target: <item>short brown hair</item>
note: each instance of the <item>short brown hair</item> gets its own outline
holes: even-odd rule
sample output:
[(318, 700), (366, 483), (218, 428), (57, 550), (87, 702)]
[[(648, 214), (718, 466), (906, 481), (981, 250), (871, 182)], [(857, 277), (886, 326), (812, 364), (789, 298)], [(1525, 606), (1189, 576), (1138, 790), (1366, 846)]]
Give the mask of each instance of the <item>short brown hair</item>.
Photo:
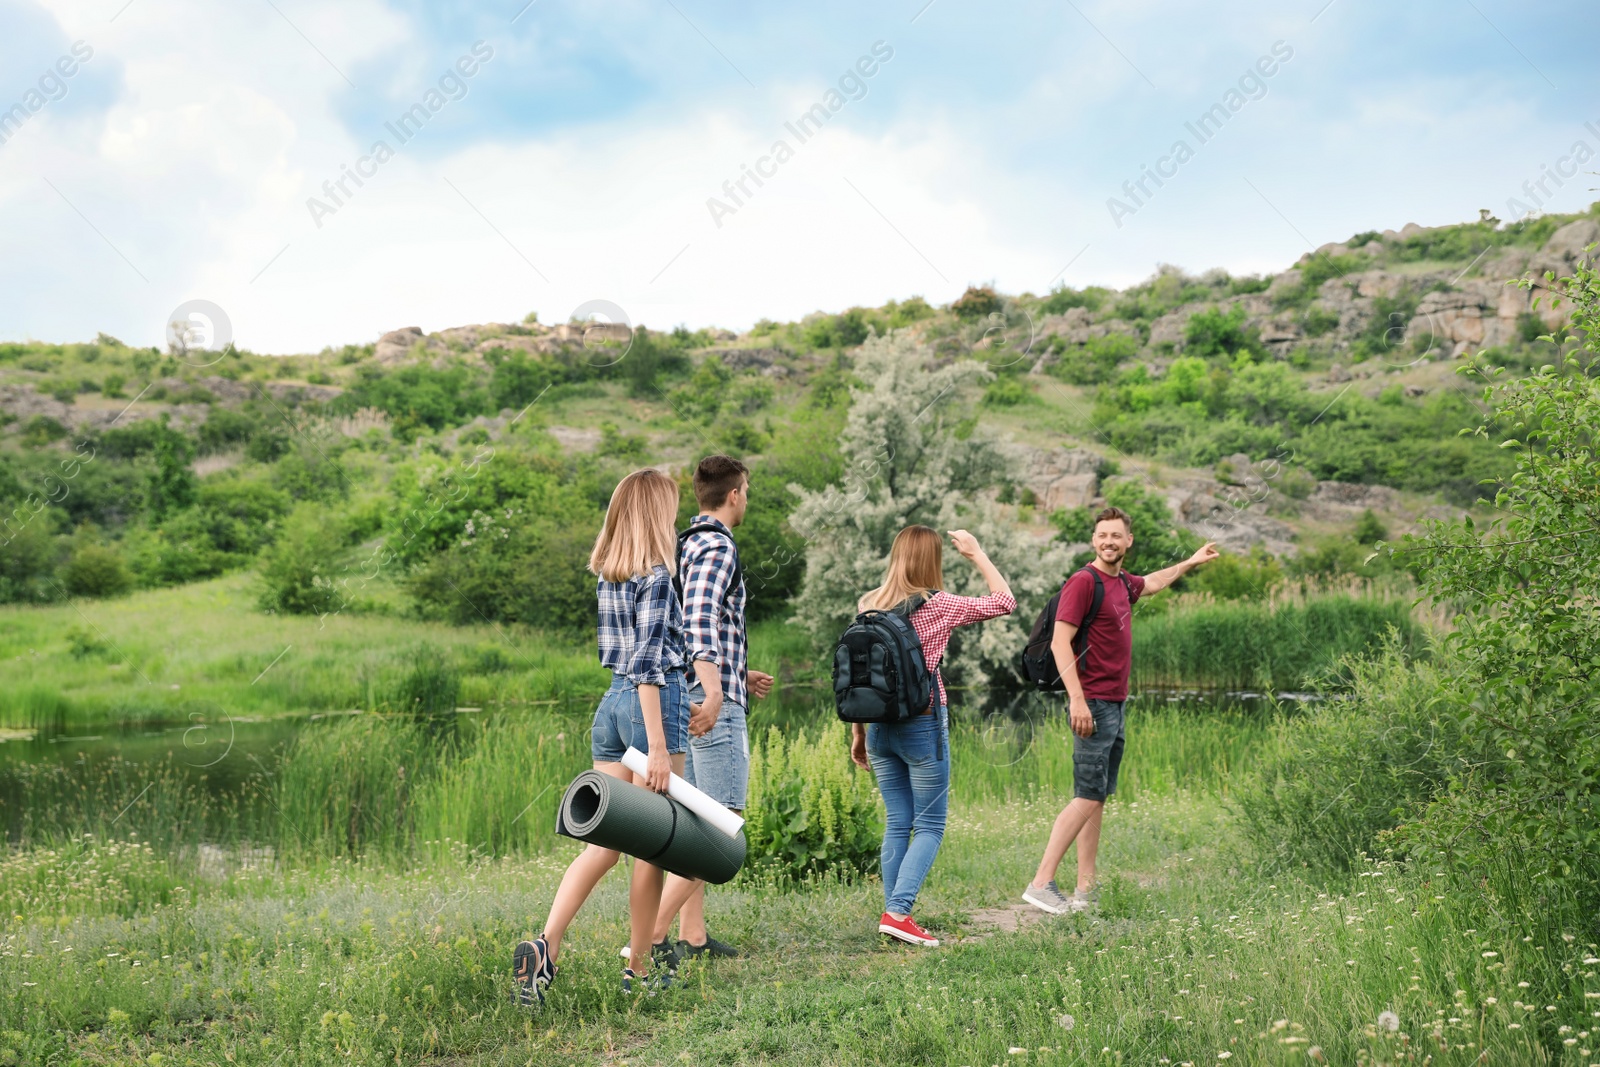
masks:
[(693, 486), (696, 499), (702, 511), (713, 510), (722, 506), (726, 501), (729, 493), (739, 488), (742, 479), (748, 476), (748, 467), (742, 462), (729, 456), (719, 454), (706, 457), (700, 461), (694, 473)]
[(1097, 513), (1094, 518), (1094, 522), (1091, 528), (1091, 535), (1100, 522), (1114, 520), (1121, 520), (1130, 535), (1132, 534), (1132, 524), (1130, 515), (1121, 508), (1114, 506), (1108, 506)]

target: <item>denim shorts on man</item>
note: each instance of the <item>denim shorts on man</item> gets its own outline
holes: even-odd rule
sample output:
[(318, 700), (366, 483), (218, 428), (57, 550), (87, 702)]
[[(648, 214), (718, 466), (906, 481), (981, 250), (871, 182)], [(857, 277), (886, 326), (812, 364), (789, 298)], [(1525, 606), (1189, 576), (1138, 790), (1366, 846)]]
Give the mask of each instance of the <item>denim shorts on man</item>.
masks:
[[(622, 675), (614, 673), (612, 685), (601, 699), (594, 717), (592, 729), (592, 759), (597, 762), (620, 762), (624, 751), (631, 746), (648, 755), (649, 742), (637, 685)], [(678, 669), (665, 672), (666, 684), (660, 688), (661, 716), (667, 754), (672, 755), (685, 752), (687, 745), (688, 698), (686, 677)]]
[[(718, 803), (737, 811), (743, 811), (746, 805), (750, 761), (746, 709), (737, 703), (724, 699), (717, 721), (705, 735), (689, 738), (685, 779)], [(697, 679), (690, 686), (688, 699), (691, 704), (704, 702), (704, 690)]]
[(1103, 802), (1115, 792), (1120, 765), (1125, 745), (1125, 715), (1126, 701), (1116, 702), (1091, 698), (1087, 701), (1095, 726), (1093, 734), (1087, 738), (1074, 734), (1074, 797)]

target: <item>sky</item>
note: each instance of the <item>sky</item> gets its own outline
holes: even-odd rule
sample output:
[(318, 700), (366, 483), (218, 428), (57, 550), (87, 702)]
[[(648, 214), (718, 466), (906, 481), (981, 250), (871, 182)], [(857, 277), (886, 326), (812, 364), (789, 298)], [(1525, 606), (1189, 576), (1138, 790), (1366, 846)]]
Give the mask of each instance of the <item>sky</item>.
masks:
[(1242, 274), (1283, 270), (1311, 248), (1367, 231), (1581, 208), (1600, 197), (1599, 157), (1571, 175), (1576, 145), (1600, 157), (1600, 98), (1592, 89), (1600, 8), (1584, 2), (1240, 0), (1224, 5), (1125, 0), (760, 4), (683, 0), (429, 2), (248, 0), (222, 5), (182, 0), (0, 0), (0, 340), (85, 341), (102, 331), (131, 344), (160, 345), (174, 310), (199, 300), (220, 309), (235, 344), (269, 354), (372, 341), (389, 329), (568, 318), (598, 301), (632, 325), (734, 328), (918, 295), (938, 305), (981, 283), (1012, 293), (1139, 282), (1163, 263)]

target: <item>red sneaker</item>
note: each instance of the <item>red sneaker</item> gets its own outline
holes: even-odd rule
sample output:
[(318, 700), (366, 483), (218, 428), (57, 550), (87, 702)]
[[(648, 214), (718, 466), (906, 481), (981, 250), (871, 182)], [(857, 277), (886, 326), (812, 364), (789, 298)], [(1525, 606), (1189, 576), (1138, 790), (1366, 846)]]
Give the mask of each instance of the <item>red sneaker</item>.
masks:
[(926, 947), (938, 947), (940, 942), (917, 924), (909, 915), (902, 919), (897, 919), (885, 911), (880, 918), (879, 932), (909, 943)]

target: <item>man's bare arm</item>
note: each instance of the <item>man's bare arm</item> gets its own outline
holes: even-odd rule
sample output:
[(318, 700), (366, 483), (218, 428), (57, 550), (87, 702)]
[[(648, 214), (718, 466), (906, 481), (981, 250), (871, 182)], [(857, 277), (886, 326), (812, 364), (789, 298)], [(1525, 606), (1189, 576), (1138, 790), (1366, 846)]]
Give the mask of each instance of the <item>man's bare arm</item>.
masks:
[(1173, 584), (1176, 580), (1195, 568), (1217, 558), (1220, 554), (1212, 541), (1201, 546), (1190, 558), (1145, 576), (1144, 595), (1158, 592)]

